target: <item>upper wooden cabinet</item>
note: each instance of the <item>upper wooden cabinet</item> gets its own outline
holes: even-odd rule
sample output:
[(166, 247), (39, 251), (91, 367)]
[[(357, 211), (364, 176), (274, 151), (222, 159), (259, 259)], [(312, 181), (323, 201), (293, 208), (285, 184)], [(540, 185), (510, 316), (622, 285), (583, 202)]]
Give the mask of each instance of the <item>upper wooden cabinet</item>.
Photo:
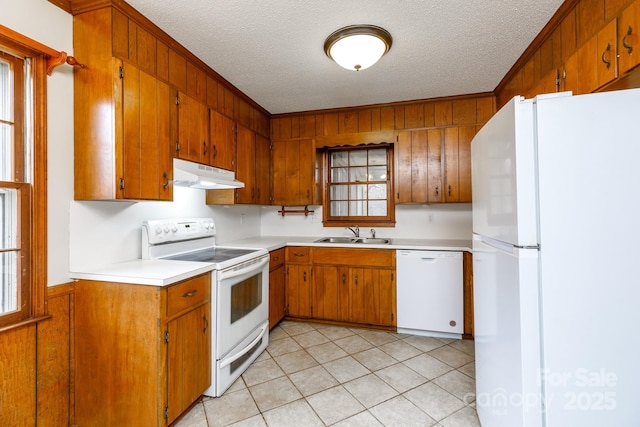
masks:
[(458, 127), (434, 128), (422, 130), (399, 132), (394, 150), (396, 161), (396, 203), (448, 203), (471, 202), (471, 171), (470, 144), (475, 132), (476, 126), (461, 126)]
[(270, 200), (269, 157), (270, 157), (269, 142), (267, 139), (243, 126), (237, 124), (237, 179), (245, 183), (245, 187), (236, 190), (236, 203), (243, 204), (259, 204), (268, 205)]
[(623, 10), (618, 19), (618, 33), (617, 37), (618, 41), (619, 65), (620, 74), (625, 73), (640, 64), (640, 0), (636, 0)]
[(112, 30), (114, 23), (111, 8), (106, 8), (74, 16), (74, 53), (87, 67), (74, 72), (74, 177), (75, 200), (172, 200), (172, 187), (168, 184), (172, 177), (170, 155), (169, 122), (170, 91), (168, 86), (154, 76), (140, 69), (130, 62), (113, 58)]
[(273, 205), (308, 205), (314, 203), (315, 189), (314, 183), (315, 169), (315, 156), (313, 139), (299, 139), (301, 140), (272, 141), (272, 169)]
[(175, 150), (178, 158), (194, 161), (199, 163), (208, 164), (210, 160), (209, 133), (209, 111), (206, 105), (195, 98), (179, 91), (176, 98), (178, 122), (178, 139)]
[(209, 164), (223, 169), (236, 171), (236, 124), (229, 118), (210, 108), (209, 114), (210, 138), (209, 136), (210, 150)]

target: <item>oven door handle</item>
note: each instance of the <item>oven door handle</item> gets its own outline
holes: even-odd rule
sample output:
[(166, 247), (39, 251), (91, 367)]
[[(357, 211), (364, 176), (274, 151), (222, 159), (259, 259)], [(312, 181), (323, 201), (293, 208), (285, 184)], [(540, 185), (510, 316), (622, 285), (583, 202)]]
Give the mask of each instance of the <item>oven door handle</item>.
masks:
[(240, 352), (231, 357), (225, 359), (221, 361), (220, 368), (224, 368), (243, 356), (253, 348), (264, 336), (268, 329), (268, 323), (265, 323), (261, 329), (261, 331), (259, 335)]
[(269, 256), (265, 257), (259, 262), (255, 264), (251, 264), (250, 266), (236, 270), (225, 271), (223, 270), (219, 272), (219, 279), (224, 280), (228, 279), (245, 274), (252, 271), (258, 271), (269, 262)]

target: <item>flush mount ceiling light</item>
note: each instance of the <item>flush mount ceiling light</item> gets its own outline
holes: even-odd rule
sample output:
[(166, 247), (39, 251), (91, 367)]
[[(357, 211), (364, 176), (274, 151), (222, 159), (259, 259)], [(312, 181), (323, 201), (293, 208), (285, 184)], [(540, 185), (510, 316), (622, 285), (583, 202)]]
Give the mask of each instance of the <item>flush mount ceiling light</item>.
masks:
[(392, 42), (392, 38), (389, 32), (382, 28), (371, 25), (353, 25), (338, 30), (331, 34), (325, 41), (324, 48), (326, 55), (345, 69), (358, 71), (368, 68), (374, 64), (391, 48)]

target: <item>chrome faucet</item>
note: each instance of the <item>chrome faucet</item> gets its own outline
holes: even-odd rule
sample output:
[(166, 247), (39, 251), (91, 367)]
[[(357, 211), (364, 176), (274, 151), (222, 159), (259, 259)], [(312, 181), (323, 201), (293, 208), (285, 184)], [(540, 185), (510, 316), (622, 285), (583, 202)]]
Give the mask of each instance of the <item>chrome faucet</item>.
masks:
[(354, 233), (355, 237), (357, 238), (361, 237), (359, 235), (360, 232), (359, 227), (357, 224), (354, 228), (349, 227), (345, 227), (345, 229), (349, 230)]
[(372, 228), (370, 231), (371, 235), (371, 236), (374, 240), (376, 237), (376, 230)]

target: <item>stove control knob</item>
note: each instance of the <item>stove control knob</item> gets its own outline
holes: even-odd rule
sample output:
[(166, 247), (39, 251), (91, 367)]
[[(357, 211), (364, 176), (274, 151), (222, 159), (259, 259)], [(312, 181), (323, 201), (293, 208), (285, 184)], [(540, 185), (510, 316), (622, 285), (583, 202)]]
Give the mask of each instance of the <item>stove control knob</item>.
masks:
[(162, 232), (162, 227), (160, 225), (156, 225), (155, 228), (155, 233), (157, 234), (161, 234)]
[(178, 230), (178, 228), (176, 224), (172, 224), (171, 229), (173, 233), (176, 233)]
[(170, 229), (169, 225), (167, 224), (165, 224), (163, 228), (165, 233), (169, 233)]

